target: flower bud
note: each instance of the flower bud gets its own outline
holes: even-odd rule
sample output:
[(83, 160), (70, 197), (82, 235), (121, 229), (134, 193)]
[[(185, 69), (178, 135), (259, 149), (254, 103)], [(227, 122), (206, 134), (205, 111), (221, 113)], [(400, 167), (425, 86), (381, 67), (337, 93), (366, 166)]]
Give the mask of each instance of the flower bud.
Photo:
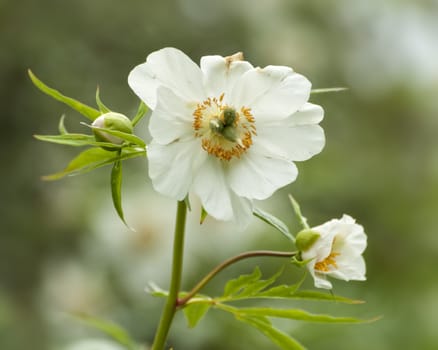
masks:
[[(126, 133), (132, 134), (133, 130), (132, 124), (129, 118), (121, 114), (113, 112), (109, 112), (98, 117), (92, 124), (92, 126), (118, 131)], [(108, 142), (119, 145), (124, 141), (118, 137), (99, 130), (93, 129), (93, 132), (97, 141)]]
[(316, 241), (320, 238), (320, 234), (317, 232), (310, 229), (304, 229), (297, 234), (295, 244), (299, 251), (304, 252), (310, 249)]

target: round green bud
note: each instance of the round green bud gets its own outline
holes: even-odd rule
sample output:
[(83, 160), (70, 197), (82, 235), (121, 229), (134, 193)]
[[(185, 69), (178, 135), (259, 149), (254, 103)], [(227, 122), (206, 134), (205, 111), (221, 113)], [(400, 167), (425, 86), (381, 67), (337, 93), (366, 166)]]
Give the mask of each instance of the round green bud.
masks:
[(303, 252), (309, 250), (313, 245), (320, 237), (319, 233), (310, 229), (304, 229), (297, 234), (295, 244), (298, 249), (298, 250)]
[[(132, 124), (129, 118), (119, 113), (110, 112), (100, 116), (92, 122), (92, 126), (118, 131), (126, 133), (132, 134), (133, 130)], [(124, 143), (122, 139), (116, 136), (112, 135), (100, 130), (93, 129), (96, 141), (104, 142), (108, 142), (119, 145), (119, 144)]]

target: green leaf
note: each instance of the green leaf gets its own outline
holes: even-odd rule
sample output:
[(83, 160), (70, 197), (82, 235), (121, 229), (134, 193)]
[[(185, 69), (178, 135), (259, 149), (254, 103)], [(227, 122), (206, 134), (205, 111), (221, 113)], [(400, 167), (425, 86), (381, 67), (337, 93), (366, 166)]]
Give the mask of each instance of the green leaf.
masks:
[(327, 88), (315, 89), (311, 90), (311, 94), (327, 93), (332, 92), (339, 92), (344, 91), (349, 89), (345, 87), (334, 87), (332, 88)]
[(224, 289), (224, 295), (222, 296), (226, 297), (237, 294), (244, 288), (245, 288), (249, 285), (259, 280), (261, 276), (261, 272), (258, 266), (256, 266), (254, 270), (251, 274), (247, 275), (242, 275), (237, 278), (238, 279), (233, 279), (227, 282)]
[(263, 290), (273, 284), (282, 273), (284, 268), (282, 267), (281, 269), (270, 278), (266, 280), (258, 280), (248, 284), (248, 285), (241, 289), (240, 293), (238, 295), (239, 298), (257, 297), (259, 296), (259, 292)]
[(137, 349), (137, 345), (131, 338), (127, 331), (115, 324), (111, 322), (93, 317), (85, 314), (72, 314), (83, 323), (104, 333), (114, 340), (128, 349), (131, 350)]
[(140, 102), (138, 109), (136, 114), (132, 120), (132, 125), (134, 126), (145, 116), (147, 111), (148, 111), (148, 107), (142, 102)]
[(58, 129), (61, 135), (68, 134), (68, 133), (65, 127), (64, 123), (65, 115), (62, 115), (59, 122), (58, 127)]
[(236, 319), (237, 319), (257, 329), (267, 337), (280, 348), (284, 350), (304, 350), (305, 348), (296, 340), (290, 336), (272, 326), (272, 324), (263, 316), (259, 317), (255, 316), (240, 315), (236, 315)]
[(187, 306), (183, 308), (183, 312), (187, 321), (188, 325), (190, 328), (194, 328), (198, 323), (205, 315), (209, 309), (211, 305), (211, 303), (201, 302), (195, 302), (187, 304)]
[(97, 104), (99, 108), (101, 113), (103, 114), (111, 112), (111, 110), (103, 104), (103, 103), (100, 98), (100, 92), (99, 87), (97, 87), (96, 94), (96, 104)]
[(305, 278), (306, 274), (304, 274), (300, 281), (292, 285), (283, 285), (275, 286), (258, 294), (257, 297), (260, 298), (290, 298), (294, 296), (296, 292), (303, 282)]
[(349, 304), (361, 304), (365, 301), (351, 299), (349, 298), (332, 294), (315, 291), (311, 290), (313, 291), (298, 291), (292, 295), (291, 294), (290, 298), (297, 299), (309, 300), (320, 301), (328, 301), (344, 303)]
[(96, 119), (101, 113), (97, 110), (74, 99), (66, 96), (54, 89), (46, 85), (36, 77), (29, 68), (28, 73), (30, 78), (36, 87), (46, 94), (59, 101), (69, 106), (73, 109), (77, 111), (89, 119), (92, 120)]
[(153, 282), (150, 282), (145, 290), (148, 293), (153, 296), (158, 297), (168, 297), (169, 293), (168, 291), (164, 290), (158, 286)]
[(111, 164), (118, 160), (122, 160), (146, 155), (146, 150), (128, 147), (123, 148), (121, 155), (111, 151), (107, 151), (99, 147), (100, 148), (91, 148), (82, 152), (71, 161), (65, 169), (60, 172), (43, 177), (44, 180), (57, 180), (68, 175), (76, 175), (86, 173), (99, 167)]
[(116, 149), (122, 147), (122, 145), (118, 145), (108, 142), (104, 142), (96, 141), (95, 137), (90, 135), (83, 134), (79, 134), (67, 133), (68, 134), (54, 135), (34, 135), (35, 138), (39, 140), (54, 143), (72, 146), (78, 146), (76, 147), (85, 146), (91, 146), (108, 147)]
[(253, 213), (254, 217), (255, 216), (276, 229), (281, 233), (287, 238), (293, 242), (296, 240), (290, 232), (286, 224), (279, 219), (272, 215), (258, 208), (254, 208)]
[(200, 223), (202, 225), (208, 215), (208, 213), (202, 205), (201, 207)]
[(300, 207), (298, 203), (291, 194), (289, 194), (289, 198), (295, 214), (299, 222), (303, 228), (304, 229), (309, 229), (309, 226), (307, 222), (307, 219), (302, 215)]
[(125, 220), (121, 202), (121, 196), (122, 174), (122, 164), (120, 159), (114, 162), (113, 167), (111, 173), (111, 189), (113, 204), (116, 211), (122, 221), (126, 226), (132, 230), (127, 224)]
[(87, 126), (94, 130), (98, 130), (110, 134), (128, 142), (139, 146), (144, 148), (146, 147), (146, 143), (140, 138), (135, 135), (132, 134), (119, 131), (106, 128), (101, 128), (91, 125), (89, 125), (85, 123), (80, 123)]
[(297, 309), (278, 309), (262, 307), (254, 307), (250, 308), (238, 308), (239, 312), (251, 316), (258, 316), (269, 317), (284, 318), (302, 321), (314, 322), (327, 323), (360, 323), (369, 322), (369, 320), (361, 320), (356, 318), (350, 317), (337, 317), (329, 315), (321, 314), (313, 314), (303, 310)]

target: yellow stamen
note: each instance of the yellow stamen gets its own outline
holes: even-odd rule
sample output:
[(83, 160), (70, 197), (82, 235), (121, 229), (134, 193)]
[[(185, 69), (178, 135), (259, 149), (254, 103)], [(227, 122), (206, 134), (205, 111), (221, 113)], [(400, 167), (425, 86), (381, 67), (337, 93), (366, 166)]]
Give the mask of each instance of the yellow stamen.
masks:
[(337, 268), (336, 260), (335, 258), (339, 255), (341, 254), (333, 252), (323, 260), (319, 262), (315, 263), (315, 270), (321, 271), (323, 272), (327, 272), (331, 269), (328, 267), (332, 266), (335, 268)]
[[(195, 132), (195, 136), (201, 138), (201, 144), (203, 149), (210, 154), (215, 156), (222, 160), (230, 161), (234, 156), (238, 158), (250, 148), (253, 142), (252, 138), (256, 133), (255, 120), (251, 112), (251, 109), (243, 106), (238, 110), (223, 103), (224, 93), (217, 98), (208, 98), (197, 106), (193, 113), (194, 120), (192, 125)], [(227, 118), (224, 117), (227, 112)]]

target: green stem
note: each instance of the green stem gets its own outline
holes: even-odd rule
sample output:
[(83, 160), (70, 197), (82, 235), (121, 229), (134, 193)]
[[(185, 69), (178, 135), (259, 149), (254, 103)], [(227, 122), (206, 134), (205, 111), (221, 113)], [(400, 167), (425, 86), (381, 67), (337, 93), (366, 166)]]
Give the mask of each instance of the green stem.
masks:
[(298, 252), (284, 252), (264, 250), (253, 251), (245, 252), (230, 258), (218, 265), (205, 276), (185, 297), (177, 300), (177, 307), (180, 307), (184, 305), (192, 298), (213, 278), (221, 271), (227, 267), (241, 260), (254, 257), (266, 256), (275, 257), (291, 257), (295, 256)]
[(175, 227), (173, 251), (172, 269), (169, 293), (160, 321), (151, 350), (163, 350), (164, 348), (168, 333), (176, 310), (179, 290), (180, 288), (183, 262), (184, 240), (185, 226), (187, 210), (185, 201), (178, 201)]

